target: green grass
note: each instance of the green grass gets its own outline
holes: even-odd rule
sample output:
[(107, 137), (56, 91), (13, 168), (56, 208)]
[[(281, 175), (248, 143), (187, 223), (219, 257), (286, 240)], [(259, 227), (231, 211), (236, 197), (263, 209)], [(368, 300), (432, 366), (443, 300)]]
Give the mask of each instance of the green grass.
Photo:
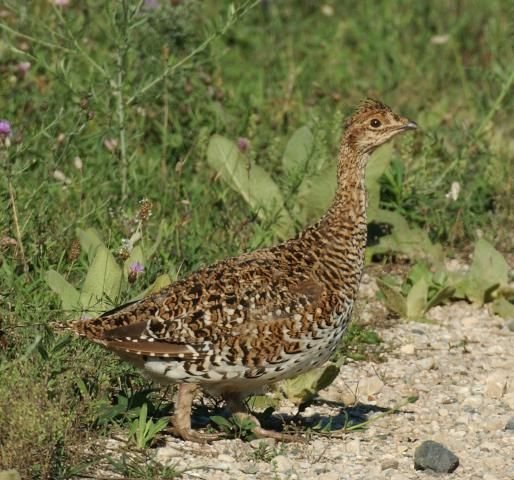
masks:
[[(3, 101), (0, 116), (11, 122), (14, 132), (9, 148), (0, 150), (0, 194), (4, 206), (0, 221), (0, 468), (17, 468), (25, 478), (63, 479), (95, 460), (83, 446), (112, 434), (110, 424), (98, 426), (98, 408), (128, 390), (136, 394), (149, 384), (99, 348), (73, 338), (64, 343), (47, 329), (50, 322), (64, 319), (58, 299), (44, 283), (44, 271), (54, 267), (77, 286), (88, 266), (83, 253), (76, 261), (68, 258), (77, 227), (96, 227), (114, 252), (131, 233), (139, 200), (147, 196), (155, 205), (145, 233), (150, 241), (163, 234), (158, 252), (133, 290), (142, 290), (158, 273), (185, 274), (209, 262), (275, 241), (268, 227), (208, 168), (205, 158), (207, 142), (212, 133), (250, 139), (249, 159), (265, 167), (284, 188), (289, 183), (281, 177), (280, 157), (293, 130), (306, 124), (312, 128), (324, 155), (335, 155), (343, 117), (366, 95), (377, 97), (420, 123), (421, 131), (396, 143), (391, 167), (382, 180), (382, 207), (400, 212), (408, 221), (425, 229), (433, 241), (442, 243), (448, 256), (467, 250), (480, 232), (504, 251), (512, 250), (514, 179), (513, 139), (514, 98), (511, 93), (514, 68), (512, 6), (503, 0), (455, 2), (333, 2), (333, 14), (312, 2), (263, 2), (242, 15), (241, 9), (228, 18), (229, 2), (163, 2), (160, 9), (134, 12), (139, 2), (73, 2), (69, 8), (54, 8), (48, 0), (28, 2), (4, 1), (0, 31), (0, 65)], [(453, 182), (460, 182), (461, 192), (456, 202), (446, 198)], [(20, 61), (32, 63), (26, 75), (20, 69)], [(62, 172), (70, 182), (56, 180), (54, 171)], [(114, 139), (118, 142), (112, 152), (105, 146)], [(76, 156), (82, 160), (82, 169), (75, 168)]]

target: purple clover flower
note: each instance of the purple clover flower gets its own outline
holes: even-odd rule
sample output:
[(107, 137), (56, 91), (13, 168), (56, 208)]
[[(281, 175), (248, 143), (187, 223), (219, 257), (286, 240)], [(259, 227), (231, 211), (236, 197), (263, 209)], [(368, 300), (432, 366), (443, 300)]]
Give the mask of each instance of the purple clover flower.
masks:
[(6, 120), (0, 120), (0, 136), (3, 137), (7, 137), (12, 135), (12, 130), (10, 122)]
[(135, 274), (137, 274), (135, 275), (144, 273), (144, 265), (138, 261), (137, 261), (129, 265), (129, 273)]
[(239, 137), (237, 141), (237, 146), (241, 153), (244, 153), (249, 149), (250, 145), (250, 141), (245, 137)]

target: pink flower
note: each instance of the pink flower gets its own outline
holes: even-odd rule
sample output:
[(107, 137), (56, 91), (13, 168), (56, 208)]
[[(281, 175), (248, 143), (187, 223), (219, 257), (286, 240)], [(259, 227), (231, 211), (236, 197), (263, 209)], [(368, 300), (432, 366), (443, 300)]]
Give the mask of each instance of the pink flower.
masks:
[(10, 122), (6, 120), (0, 120), (0, 137), (7, 137), (12, 135), (12, 130)]
[(129, 265), (129, 273), (139, 274), (144, 273), (144, 265), (138, 261), (137, 261)]
[(31, 63), (27, 61), (22, 61), (24, 62), (19, 62), (16, 67), (18, 74), (23, 78), (27, 74), (31, 67)]
[(239, 137), (237, 141), (237, 146), (241, 153), (244, 153), (249, 149), (250, 145), (250, 141), (245, 137)]

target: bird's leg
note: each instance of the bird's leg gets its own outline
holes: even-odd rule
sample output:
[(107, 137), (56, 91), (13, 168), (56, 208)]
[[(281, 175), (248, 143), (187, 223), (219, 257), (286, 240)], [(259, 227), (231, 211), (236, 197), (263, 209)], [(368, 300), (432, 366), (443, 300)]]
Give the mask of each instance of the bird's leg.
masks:
[(255, 426), (252, 431), (256, 438), (262, 439), (271, 438), (283, 442), (292, 442), (305, 441), (305, 439), (299, 435), (292, 434), (270, 430), (263, 428), (257, 418), (249, 412), (247, 406), (244, 401), (244, 397), (239, 394), (232, 393), (228, 394), (224, 394), (223, 397), (227, 404), (227, 406), (233, 416), (241, 420), (248, 420), (255, 424)]
[(178, 386), (178, 392), (175, 404), (174, 414), (171, 418), (171, 422), (173, 426), (173, 433), (184, 440), (193, 441), (203, 443), (215, 440), (221, 438), (223, 435), (216, 433), (211, 434), (207, 433), (201, 433), (196, 431), (191, 428), (191, 414), (193, 401), (199, 386), (195, 384), (187, 384), (185, 383)]

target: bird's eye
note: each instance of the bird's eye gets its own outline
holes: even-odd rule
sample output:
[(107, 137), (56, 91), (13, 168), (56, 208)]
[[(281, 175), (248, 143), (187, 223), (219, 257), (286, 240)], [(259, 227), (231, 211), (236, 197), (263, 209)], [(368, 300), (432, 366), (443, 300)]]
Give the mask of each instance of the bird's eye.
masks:
[(381, 121), (375, 118), (371, 120), (370, 124), (373, 128), (377, 128), (381, 126)]

